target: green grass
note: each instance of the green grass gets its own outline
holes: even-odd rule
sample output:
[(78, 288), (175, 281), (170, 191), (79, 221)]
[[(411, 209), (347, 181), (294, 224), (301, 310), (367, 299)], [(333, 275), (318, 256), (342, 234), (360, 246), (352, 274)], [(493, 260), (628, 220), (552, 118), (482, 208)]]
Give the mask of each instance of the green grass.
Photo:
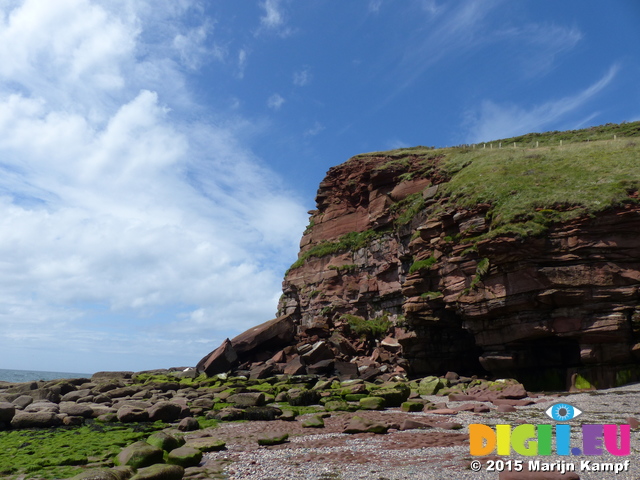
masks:
[(491, 236), (504, 233), (513, 233), (524, 236), (541, 234), (552, 223), (598, 212), (611, 207), (634, 201), (628, 194), (640, 187), (640, 147), (626, 139), (613, 142), (590, 142), (543, 149), (503, 149), (490, 151), (478, 149), (462, 149), (449, 157), (443, 167), (451, 175), (451, 179), (446, 185), (443, 193), (456, 208), (473, 208), (482, 203), (490, 205)]
[(342, 316), (341, 319), (346, 320), (348, 323), (352, 331), (358, 336), (376, 339), (385, 336), (392, 323), (386, 314), (372, 319), (365, 319), (358, 316), (348, 314)]
[(351, 232), (342, 236), (335, 242), (322, 242), (312, 248), (301, 255), (297, 261), (292, 264), (287, 273), (292, 270), (301, 267), (309, 258), (314, 257), (320, 258), (335, 253), (347, 251), (355, 251), (369, 245), (371, 241), (389, 232), (379, 232), (372, 230), (367, 230), (363, 232)]
[(438, 260), (432, 256), (427, 259), (416, 261), (412, 264), (409, 270), (409, 274), (411, 274), (428, 268), (435, 264)]

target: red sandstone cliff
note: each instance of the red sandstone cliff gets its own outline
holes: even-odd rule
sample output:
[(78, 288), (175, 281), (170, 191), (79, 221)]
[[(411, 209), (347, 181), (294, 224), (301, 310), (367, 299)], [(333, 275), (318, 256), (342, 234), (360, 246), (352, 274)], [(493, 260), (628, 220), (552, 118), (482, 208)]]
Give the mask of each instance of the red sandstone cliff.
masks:
[[(609, 137), (640, 136), (640, 123), (509, 139), (517, 147), (480, 156), (477, 148), (441, 149), (417, 148), (357, 156), (329, 170), (319, 188), (309, 224), (301, 240), (299, 257), (286, 274), (277, 318), (229, 341), (198, 366), (203, 371), (215, 364), (240, 368), (258, 379), (274, 373), (322, 373), (353, 377), (443, 374), (448, 371), (518, 378), (530, 389), (564, 389), (573, 384), (581, 388), (613, 386), (640, 378), (640, 205), (637, 200), (640, 183), (640, 149), (633, 140), (605, 141)], [(468, 201), (468, 183), (493, 185), (479, 200)], [(501, 208), (511, 196), (525, 199), (514, 213)], [(484, 162), (476, 171), (468, 167), (474, 162)], [(570, 133), (577, 146), (566, 147)], [(559, 138), (565, 138), (565, 147), (556, 147)], [(595, 133), (599, 142), (585, 143)], [(247, 335), (255, 346), (247, 349)]]
[(308, 227), (302, 239), (299, 260), (287, 273), (278, 312), (293, 317), (303, 342), (329, 338), (354, 315), (370, 320), (384, 316), (400, 328), (389, 328), (388, 333), (400, 343), (396, 350), (381, 348), (379, 354), (404, 358), (398, 363), (411, 374), (443, 374), (450, 369), (466, 374), (486, 372), (496, 376), (514, 376), (534, 388), (565, 388), (576, 375), (601, 388), (638, 378), (640, 318), (640, 206), (634, 200), (638, 190), (629, 189), (630, 201), (593, 214), (550, 224), (544, 234), (522, 238), (514, 233), (481, 239), (491, 228), (491, 204), (479, 204), (472, 208), (456, 208), (441, 194), (448, 179), (438, 167), (447, 153), (441, 150), (413, 155), (409, 152), (361, 155), (329, 170), (319, 189)]

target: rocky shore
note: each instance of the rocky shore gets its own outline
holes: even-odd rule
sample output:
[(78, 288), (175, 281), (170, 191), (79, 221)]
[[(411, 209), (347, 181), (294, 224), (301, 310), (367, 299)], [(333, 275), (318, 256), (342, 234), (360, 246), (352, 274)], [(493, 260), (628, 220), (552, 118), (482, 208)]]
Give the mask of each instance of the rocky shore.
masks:
[[(468, 427), (471, 422), (485, 424), (552, 423), (543, 412), (558, 400), (557, 395), (532, 394), (514, 379), (491, 381), (449, 373), (444, 376), (409, 380), (401, 376), (370, 381), (313, 375), (280, 375), (259, 379), (222, 374), (207, 378), (192, 369), (187, 371), (101, 372), (91, 378), (0, 385), (0, 444), (13, 461), (0, 462), (0, 477), (16, 479), (59, 478), (62, 466), (73, 469), (71, 477), (78, 479), (110, 480), (235, 478), (239, 479), (296, 478), (340, 479), (357, 478), (385, 479), (398, 478), (511, 478), (605, 478), (586, 475), (516, 476), (485, 471), (471, 472)], [(28, 442), (12, 447), (2, 444), (9, 436), (31, 432), (74, 432), (82, 426), (137, 430), (136, 441), (123, 441), (114, 449), (89, 455), (60, 457), (59, 465), (44, 462), (37, 446)], [(640, 387), (630, 386), (609, 391), (586, 392), (562, 398), (584, 411), (584, 423), (631, 424), (633, 455), (637, 454)], [(25, 454), (33, 459), (20, 464)], [(66, 445), (73, 452), (78, 446)]]

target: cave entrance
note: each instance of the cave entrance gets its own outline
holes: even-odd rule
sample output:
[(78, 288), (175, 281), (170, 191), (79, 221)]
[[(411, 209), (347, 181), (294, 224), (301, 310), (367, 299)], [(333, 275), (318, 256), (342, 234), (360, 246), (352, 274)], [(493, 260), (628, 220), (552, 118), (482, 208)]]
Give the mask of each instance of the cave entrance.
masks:
[(580, 359), (580, 347), (578, 341), (570, 338), (550, 337), (531, 341), (518, 346), (516, 360), (517, 379), (530, 391), (560, 391), (567, 390), (570, 385), (570, 373), (574, 372), (576, 368), (581, 366)]

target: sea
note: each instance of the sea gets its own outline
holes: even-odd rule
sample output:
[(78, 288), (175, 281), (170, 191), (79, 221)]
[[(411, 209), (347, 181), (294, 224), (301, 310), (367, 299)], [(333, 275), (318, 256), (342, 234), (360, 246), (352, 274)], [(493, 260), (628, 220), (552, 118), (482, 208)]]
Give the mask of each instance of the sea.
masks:
[(0, 381), (15, 383), (44, 380), (43, 381), (72, 378), (91, 378), (92, 374), (84, 373), (55, 372), (41, 371), (19, 370), (0, 369)]

